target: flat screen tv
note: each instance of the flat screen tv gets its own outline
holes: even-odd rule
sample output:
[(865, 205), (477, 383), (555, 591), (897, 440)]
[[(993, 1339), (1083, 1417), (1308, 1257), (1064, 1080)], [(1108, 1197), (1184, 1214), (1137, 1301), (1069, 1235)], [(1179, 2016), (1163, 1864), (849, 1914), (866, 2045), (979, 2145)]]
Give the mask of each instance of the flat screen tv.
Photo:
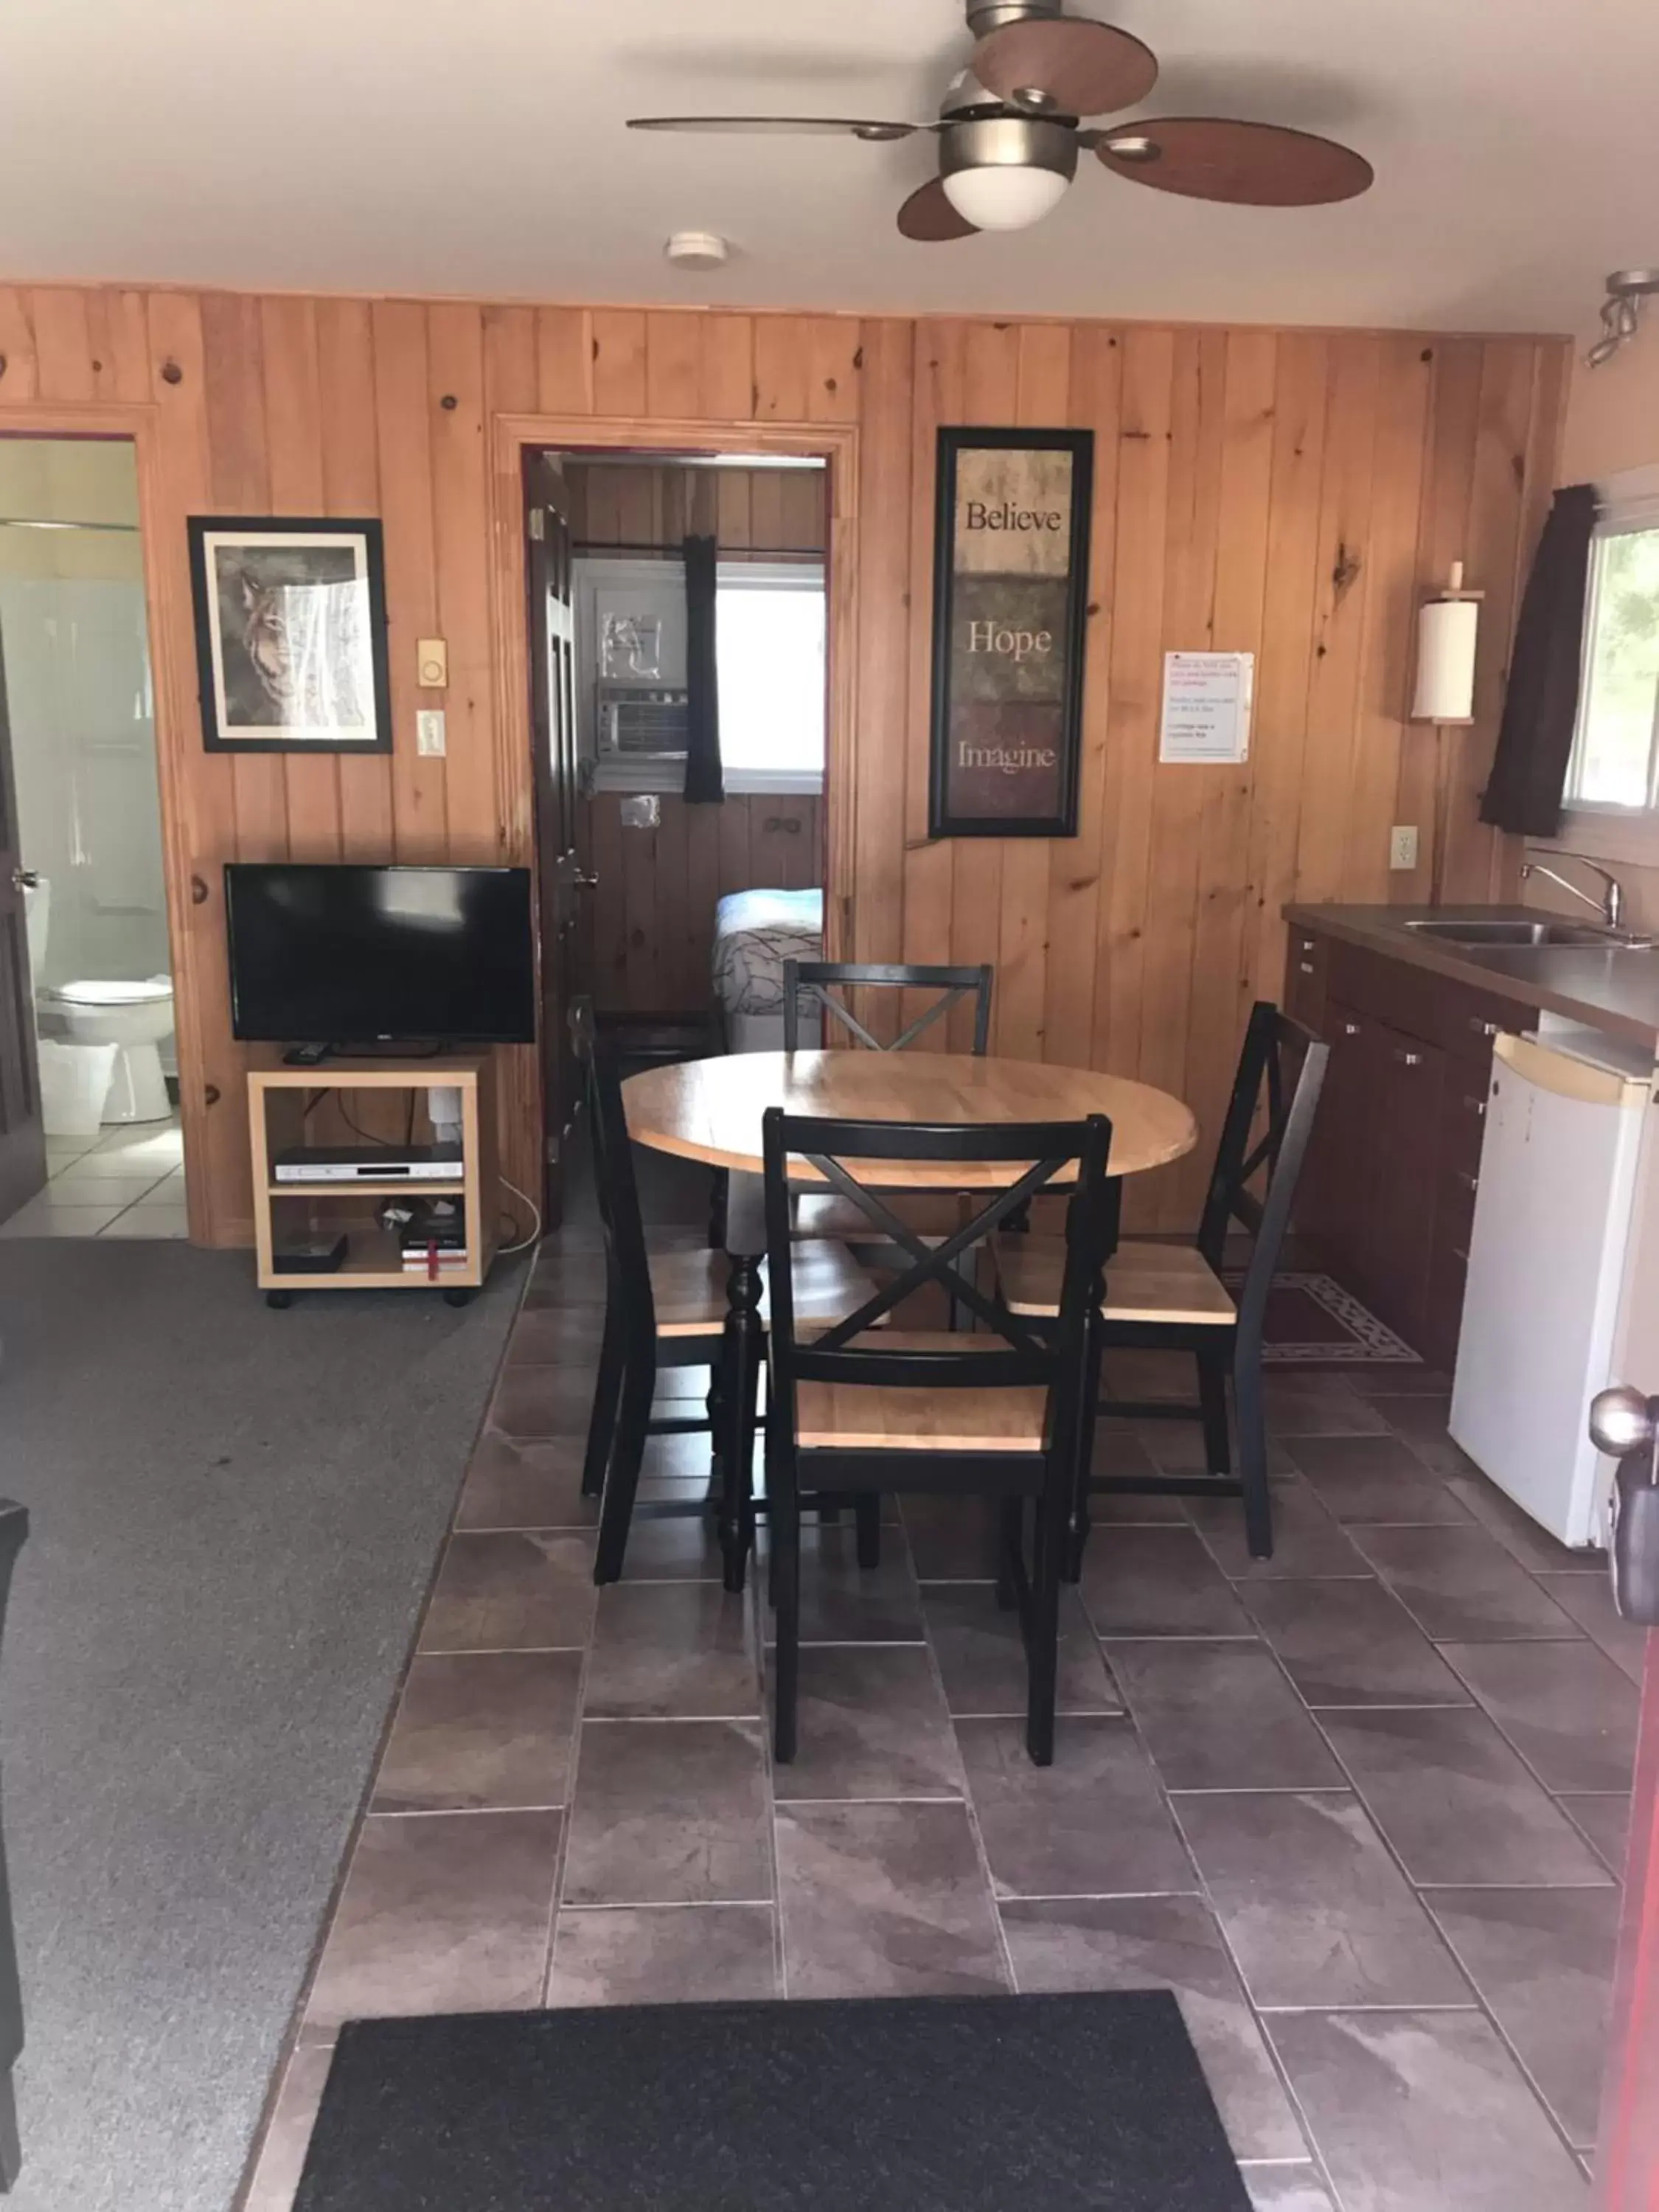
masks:
[(240, 1040), (313, 1044), (527, 1043), (535, 1036), (534, 963), (529, 870), (523, 868), (230, 863), (225, 872), (234, 1035)]

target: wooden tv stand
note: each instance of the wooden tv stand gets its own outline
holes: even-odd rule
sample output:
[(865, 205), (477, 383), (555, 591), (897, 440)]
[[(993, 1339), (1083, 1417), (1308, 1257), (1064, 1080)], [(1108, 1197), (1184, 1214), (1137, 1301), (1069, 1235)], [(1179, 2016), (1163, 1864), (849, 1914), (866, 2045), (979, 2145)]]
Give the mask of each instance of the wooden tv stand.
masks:
[[(315, 1066), (286, 1066), (273, 1054), (255, 1061), (247, 1076), (258, 1283), (272, 1305), (287, 1305), (295, 1292), (315, 1290), (385, 1289), (439, 1290), (451, 1304), (464, 1304), (487, 1278), (497, 1243), (498, 1202), (493, 1063), (489, 1055), (445, 1055), (416, 1060), (330, 1059)], [(321, 1144), (313, 1116), (328, 1092), (421, 1093), (446, 1085), (460, 1091), (463, 1158), (454, 1180), (417, 1182), (404, 1178), (277, 1182), (274, 1170), (276, 1155), (307, 1143)], [(404, 1268), (400, 1238), (381, 1228), (374, 1215), (384, 1197), (410, 1193), (464, 1200), (467, 1261), (432, 1279), (426, 1272)], [(342, 1234), (349, 1238), (345, 1259), (337, 1269), (312, 1273), (277, 1273), (273, 1255), (282, 1247)], [(419, 1123), (423, 1101), (416, 1098), (411, 1121)], [(416, 1142), (430, 1133), (416, 1127)]]

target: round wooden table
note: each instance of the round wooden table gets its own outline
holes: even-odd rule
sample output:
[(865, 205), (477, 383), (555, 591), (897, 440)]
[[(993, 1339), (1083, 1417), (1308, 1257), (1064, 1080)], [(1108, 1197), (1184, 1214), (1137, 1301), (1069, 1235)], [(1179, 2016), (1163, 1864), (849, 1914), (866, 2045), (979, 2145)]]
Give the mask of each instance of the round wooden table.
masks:
[[(644, 1146), (731, 1171), (724, 1243), (732, 1261), (720, 1378), (722, 1486), (720, 1535), (729, 1589), (742, 1588), (744, 1547), (742, 1500), (750, 1480), (744, 1410), (751, 1400), (762, 1344), (760, 1257), (765, 1243), (762, 1191), (763, 1115), (774, 1105), (800, 1115), (959, 1125), (1075, 1121), (1102, 1113), (1112, 1124), (1109, 1170), (1115, 1180), (1183, 1157), (1197, 1142), (1194, 1117), (1182, 1101), (1152, 1086), (1103, 1073), (1038, 1062), (919, 1052), (844, 1050), (732, 1054), (661, 1066), (634, 1076), (623, 1085), (629, 1134)], [(870, 1179), (886, 1189), (992, 1189), (1016, 1183), (1025, 1170), (1020, 1164), (894, 1162), (869, 1164)], [(795, 1168), (800, 1182), (823, 1181), (808, 1162)]]
[[(1112, 1124), (1110, 1171), (1115, 1178), (1146, 1170), (1183, 1156), (1196, 1143), (1196, 1124), (1188, 1106), (1167, 1093), (1131, 1079), (1039, 1062), (920, 1052), (885, 1053), (846, 1050), (731, 1054), (654, 1068), (629, 1079), (623, 1088), (630, 1135), (642, 1145), (743, 1174), (757, 1176), (762, 1164), (762, 1115), (775, 1105), (793, 1115), (969, 1125), (1036, 1121), (1075, 1121), (1102, 1113)], [(871, 1171), (887, 1188), (993, 1188), (1017, 1181), (1023, 1170), (1005, 1164), (975, 1169), (949, 1164), (891, 1162)], [(804, 1161), (798, 1170), (802, 1181), (820, 1179)]]

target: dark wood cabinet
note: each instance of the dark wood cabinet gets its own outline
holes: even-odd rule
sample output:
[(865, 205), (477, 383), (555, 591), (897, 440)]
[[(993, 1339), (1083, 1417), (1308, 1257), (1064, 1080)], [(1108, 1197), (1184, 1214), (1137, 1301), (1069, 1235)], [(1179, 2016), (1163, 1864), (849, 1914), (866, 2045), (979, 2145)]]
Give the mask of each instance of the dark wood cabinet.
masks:
[(1536, 1012), (1372, 951), (1292, 927), (1284, 998), (1286, 1008), (1330, 1045), (1331, 1056), (1297, 1206), (1296, 1225), (1302, 1249), (1431, 1363), (1449, 1369), (1455, 1357), (1493, 1042), (1500, 1030), (1531, 1027)]

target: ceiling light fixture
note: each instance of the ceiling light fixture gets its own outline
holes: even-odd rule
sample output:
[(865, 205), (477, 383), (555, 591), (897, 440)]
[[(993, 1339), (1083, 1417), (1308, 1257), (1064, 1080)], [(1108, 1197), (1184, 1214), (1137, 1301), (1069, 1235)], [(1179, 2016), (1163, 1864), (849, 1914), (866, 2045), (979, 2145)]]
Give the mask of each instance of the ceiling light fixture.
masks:
[(1642, 301), (1659, 293), (1659, 268), (1638, 268), (1613, 272), (1606, 280), (1607, 296), (1600, 311), (1604, 335), (1587, 350), (1583, 360), (1591, 369), (1604, 365), (1638, 331)]
[(1037, 222), (1058, 204), (1076, 173), (1079, 149), (1077, 132), (1069, 125), (1037, 116), (1004, 114), (949, 122), (941, 135), (940, 168), (944, 192), (958, 214), (981, 231), (1022, 229)]

